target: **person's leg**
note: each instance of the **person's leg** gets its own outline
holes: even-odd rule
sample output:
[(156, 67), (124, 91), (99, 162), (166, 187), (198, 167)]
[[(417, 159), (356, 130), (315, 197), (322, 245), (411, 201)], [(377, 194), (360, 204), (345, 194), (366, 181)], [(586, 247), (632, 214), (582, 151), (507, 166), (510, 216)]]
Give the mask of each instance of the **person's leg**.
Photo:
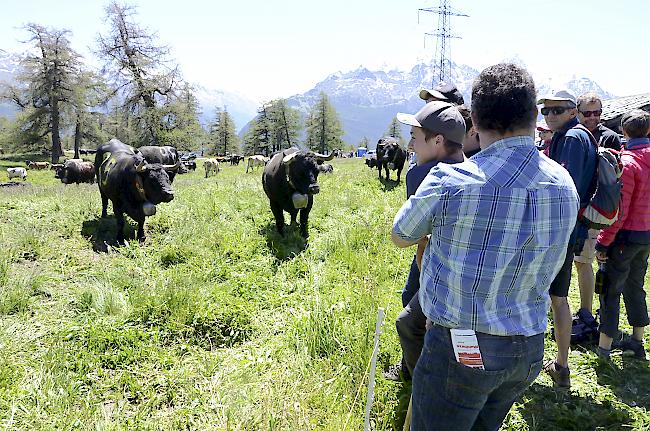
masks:
[(641, 348), (638, 354), (641, 358), (641, 350), (643, 347), (643, 337), (644, 329), (650, 322), (648, 316), (646, 301), (646, 294), (644, 288), (644, 281), (647, 270), (647, 262), (650, 251), (650, 246), (646, 245), (634, 245), (635, 252), (630, 263), (630, 271), (623, 289), (623, 296), (626, 308), (629, 324), (633, 327), (632, 340), (638, 342)]
[(604, 294), (600, 294), (600, 321), (599, 330), (600, 334), (599, 347), (604, 350), (610, 350), (613, 339), (618, 335), (618, 330), (620, 311), (620, 297), (627, 279), (630, 271), (631, 255), (630, 250), (619, 244), (612, 244), (608, 253), (608, 259), (605, 266), (605, 272), (607, 281)]
[(544, 333), (531, 337), (521, 337), (521, 349), (517, 349), (512, 353), (516, 353), (515, 360), (515, 367), (511, 369), (509, 379), (490, 394), (472, 429), (476, 431), (483, 430), (498, 430), (514, 402), (534, 381), (541, 370), (544, 352)]
[(412, 430), (444, 430), (465, 431), (471, 429), (489, 394), (504, 381), (506, 375), (499, 356), (495, 357), (496, 365), (493, 360), (484, 359), (485, 370), (471, 368), (456, 362), (448, 329), (434, 325), (426, 334), (424, 346), (414, 372), (412, 392)]
[(574, 257), (574, 260), (577, 274), (580, 293), (580, 308), (586, 310), (592, 315), (595, 281), (593, 268), (592, 264), (595, 256), (595, 246), (599, 230), (595, 229), (590, 229), (588, 233), (588, 237), (585, 241), (580, 254)]
[(553, 314), (553, 323), (557, 348), (557, 352), (556, 359), (550, 362), (545, 365), (545, 371), (550, 375), (557, 386), (564, 387), (570, 387), (570, 380), (568, 366), (568, 356), (570, 344), (572, 322), (572, 318), (567, 298), (570, 284), (572, 264), (574, 255), (572, 244), (567, 249), (564, 262), (560, 270), (550, 285), (549, 292), (551, 299), (551, 307)]
[(570, 345), (572, 318), (568, 302), (567, 297), (558, 297), (551, 294), (551, 306), (553, 314), (553, 322), (555, 330), (555, 337), (558, 351), (556, 358), (556, 362), (563, 367), (568, 367), (568, 357)]
[(424, 342), (424, 337), (426, 333), (426, 317), (423, 313), (419, 301), (419, 295), (416, 293), (397, 318), (396, 325), (400, 343), (402, 347), (404, 362), (409, 373), (412, 377), (416, 365), (421, 353)]

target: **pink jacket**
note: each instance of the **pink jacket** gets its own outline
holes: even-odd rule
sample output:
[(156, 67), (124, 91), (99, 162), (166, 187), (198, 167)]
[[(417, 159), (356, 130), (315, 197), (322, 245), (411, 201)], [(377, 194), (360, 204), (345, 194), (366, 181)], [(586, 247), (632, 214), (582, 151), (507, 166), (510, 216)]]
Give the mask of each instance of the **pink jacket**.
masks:
[(623, 165), (622, 174), (622, 198), (618, 220), (608, 228), (601, 230), (598, 237), (598, 243), (603, 246), (610, 246), (620, 229), (647, 233), (650, 233), (650, 142), (645, 138), (629, 140), (625, 149), (621, 151), (621, 161)]

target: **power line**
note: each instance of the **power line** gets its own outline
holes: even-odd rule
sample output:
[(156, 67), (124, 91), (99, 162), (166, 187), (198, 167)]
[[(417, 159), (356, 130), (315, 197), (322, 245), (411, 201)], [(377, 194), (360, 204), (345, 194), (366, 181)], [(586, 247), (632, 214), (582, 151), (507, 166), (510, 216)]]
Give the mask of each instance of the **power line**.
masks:
[[(451, 74), (450, 47), (446, 39), (457, 38), (461, 36), (454, 35), (451, 31), (451, 26), (450, 17), (453, 16), (470, 17), (469, 16), (451, 7), (448, 0), (440, 0), (440, 4), (438, 7), (418, 8), (418, 24), (420, 20), (420, 12), (427, 13), (435, 13), (439, 15), (438, 28), (434, 31), (425, 32), (425, 49), (426, 47), (426, 36), (433, 36), (437, 37), (436, 48), (434, 59), (434, 67), (438, 64), (439, 72), (439, 81), (445, 81), (449, 79)], [(432, 81), (432, 87), (435, 86), (435, 72)]]

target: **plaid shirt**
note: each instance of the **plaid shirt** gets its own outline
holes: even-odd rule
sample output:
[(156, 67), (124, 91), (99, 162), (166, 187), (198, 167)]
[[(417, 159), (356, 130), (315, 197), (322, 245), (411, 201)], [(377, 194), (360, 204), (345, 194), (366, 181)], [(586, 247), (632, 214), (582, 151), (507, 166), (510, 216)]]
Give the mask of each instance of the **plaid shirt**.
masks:
[(466, 328), (493, 335), (534, 335), (545, 331), (550, 300), (548, 289), (564, 260), (570, 235), (575, 225), (579, 204), (579, 198), (571, 176), (558, 164), (538, 152), (531, 137), (519, 136), (498, 141), (465, 162), (451, 165), (440, 163), (425, 178), (415, 194), (404, 204), (395, 217), (393, 232), (404, 240), (415, 241), (431, 233), (422, 261), (419, 297), (424, 314), (435, 323), (448, 328)]

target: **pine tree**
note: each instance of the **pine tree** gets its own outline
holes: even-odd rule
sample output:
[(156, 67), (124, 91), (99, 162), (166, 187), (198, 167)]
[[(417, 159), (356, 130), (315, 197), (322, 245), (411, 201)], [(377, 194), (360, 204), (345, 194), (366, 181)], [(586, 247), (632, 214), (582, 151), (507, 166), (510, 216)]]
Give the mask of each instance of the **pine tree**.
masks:
[(244, 136), (244, 141), (243, 148), (244, 154), (248, 155), (259, 154), (267, 156), (271, 155), (273, 129), (272, 126), (272, 122), (270, 118), (269, 109), (267, 104), (263, 104), (258, 111), (257, 117), (251, 122), (249, 127)]
[(317, 103), (312, 109), (308, 117), (306, 145), (313, 150), (323, 153), (330, 151), (336, 148), (340, 148), (342, 144), (342, 138), (343, 132), (338, 115), (334, 108), (330, 104), (326, 94), (321, 92)]
[(369, 145), (369, 139), (365, 136), (364, 136), (359, 143), (357, 147), (358, 148), (365, 148), (367, 149)]
[(201, 143), (205, 138), (205, 132), (201, 126), (199, 119), (201, 114), (198, 100), (193, 93), (193, 89), (189, 84), (185, 83), (180, 90), (178, 97), (169, 100), (163, 109), (163, 130), (161, 134), (161, 145), (170, 145), (182, 151), (189, 151), (199, 147)]

